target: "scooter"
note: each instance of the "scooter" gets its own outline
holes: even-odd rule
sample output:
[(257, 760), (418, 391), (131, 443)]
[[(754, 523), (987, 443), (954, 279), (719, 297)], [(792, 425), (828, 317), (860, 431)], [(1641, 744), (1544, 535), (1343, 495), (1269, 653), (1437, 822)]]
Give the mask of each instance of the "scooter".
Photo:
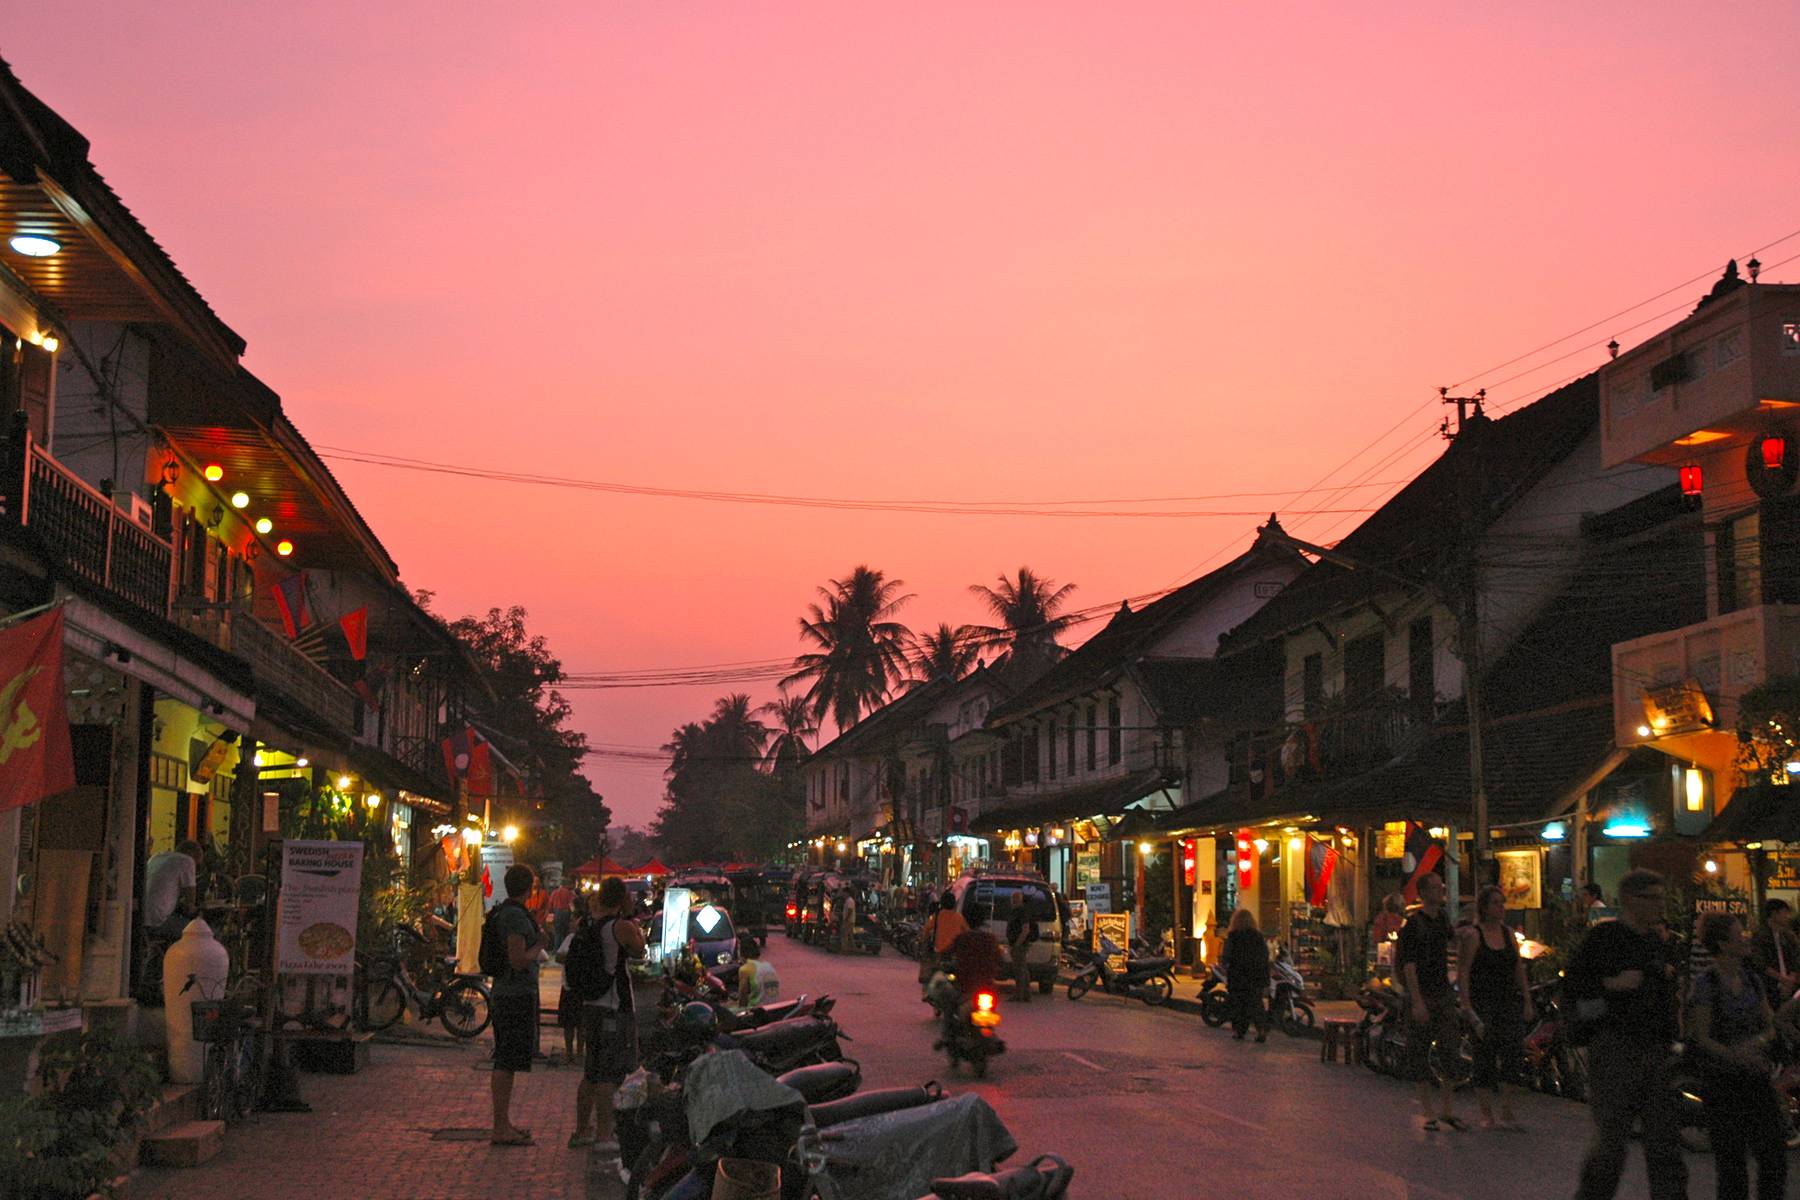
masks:
[(1311, 1001), (1305, 997), (1305, 981), (1290, 957), (1285, 945), (1280, 945), (1271, 966), (1271, 992), (1269, 1010), (1271, 1019), (1289, 1036), (1298, 1036), (1315, 1026), (1315, 1014)]
[(1173, 993), (1173, 958), (1160, 956), (1127, 958), (1123, 971), (1114, 971), (1110, 960), (1121, 952), (1116, 944), (1102, 936), (1099, 951), (1077, 950), (1073, 952), (1081, 962), (1067, 985), (1068, 998), (1076, 1001), (1097, 985), (1106, 994), (1134, 996), (1150, 1006), (1161, 1006)]
[(942, 1035), (932, 1048), (947, 1052), (950, 1070), (954, 1071), (959, 1062), (968, 1062), (976, 1078), (985, 1077), (988, 1059), (1006, 1051), (1006, 1045), (997, 1032), (1001, 1020), (996, 993), (993, 989), (983, 988), (966, 1000), (959, 998), (944, 1017)]
[(1229, 1020), (1230, 1012), (1226, 976), (1223, 963), (1215, 962), (1207, 979), (1196, 997), (1202, 1004), (1202, 1019), (1210, 1028), (1220, 1028)]
[(1063, 1159), (1054, 1155), (1042, 1155), (1025, 1166), (994, 1173), (974, 1173), (932, 1181), (932, 1192), (919, 1200), (1054, 1200), (1066, 1196), (1074, 1171)]

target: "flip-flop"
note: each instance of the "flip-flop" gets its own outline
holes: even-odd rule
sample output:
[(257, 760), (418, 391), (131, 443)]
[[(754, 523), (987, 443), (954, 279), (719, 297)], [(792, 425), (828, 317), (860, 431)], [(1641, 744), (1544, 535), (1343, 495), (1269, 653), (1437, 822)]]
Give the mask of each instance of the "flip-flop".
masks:
[(502, 1137), (490, 1139), (490, 1145), (497, 1147), (531, 1146), (535, 1143), (529, 1133), (524, 1131), (516, 1131), (515, 1133)]
[(567, 1144), (568, 1148), (573, 1149), (591, 1147), (597, 1143), (594, 1135), (590, 1134), (575, 1133), (570, 1135)]
[(1452, 1129), (1458, 1132), (1469, 1132), (1470, 1126), (1460, 1118), (1453, 1116), (1446, 1116), (1440, 1119), (1443, 1124), (1447, 1125)]
[(613, 1159), (620, 1158), (620, 1146), (616, 1140), (602, 1141), (595, 1140), (592, 1144), (592, 1152)]
[(1425, 1120), (1422, 1127), (1425, 1132), (1437, 1132), (1441, 1129), (1438, 1119), (1433, 1118)]

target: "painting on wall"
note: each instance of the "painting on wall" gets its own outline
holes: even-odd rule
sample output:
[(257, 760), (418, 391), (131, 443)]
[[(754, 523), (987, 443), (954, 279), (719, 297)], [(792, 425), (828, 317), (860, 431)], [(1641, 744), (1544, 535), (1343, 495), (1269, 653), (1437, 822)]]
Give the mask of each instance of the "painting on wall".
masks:
[(1541, 855), (1535, 850), (1504, 851), (1497, 854), (1499, 885), (1504, 892), (1507, 906), (1513, 909), (1536, 909), (1542, 907), (1541, 884)]

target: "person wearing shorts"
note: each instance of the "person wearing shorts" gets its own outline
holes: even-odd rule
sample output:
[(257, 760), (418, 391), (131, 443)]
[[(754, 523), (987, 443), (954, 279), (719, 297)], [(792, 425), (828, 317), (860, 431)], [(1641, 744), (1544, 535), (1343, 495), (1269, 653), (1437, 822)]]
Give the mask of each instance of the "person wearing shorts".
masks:
[(1469, 1126), (1453, 1113), (1453, 1089), (1435, 1083), (1430, 1068), (1430, 1053), (1434, 1040), (1453, 1049), (1460, 1045), (1461, 1030), (1457, 1000), (1449, 979), (1448, 965), (1451, 931), (1444, 905), (1446, 890), (1443, 878), (1429, 872), (1419, 881), (1418, 892), (1422, 907), (1408, 918), (1400, 932), (1395, 958), (1397, 974), (1407, 993), (1407, 1060), (1416, 1085), (1426, 1131), (1435, 1132), (1444, 1127), (1462, 1132)]
[(569, 948), (568, 976), (576, 981), (599, 980), (590, 995), (586, 986), (578, 988), (586, 1047), (583, 1076), (576, 1095), (575, 1129), (567, 1144), (572, 1148), (591, 1146), (602, 1156), (618, 1157), (619, 1149), (613, 1126), (613, 1092), (638, 1065), (637, 1029), (628, 960), (643, 955), (646, 935), (629, 916), (632, 903), (622, 880), (610, 877), (602, 884), (593, 919), (584, 926)]
[(537, 1046), (539, 994), (538, 957), (545, 945), (544, 935), (522, 902), (534, 886), (531, 868), (517, 864), (507, 869), (503, 882), (509, 897), (487, 918), (496, 923), (506, 949), (507, 969), (493, 979), (490, 1003), (494, 1041), (494, 1067), (490, 1083), (493, 1115), (492, 1144), (498, 1146), (532, 1145), (531, 1133), (510, 1122), (510, 1105), (516, 1073), (529, 1072)]

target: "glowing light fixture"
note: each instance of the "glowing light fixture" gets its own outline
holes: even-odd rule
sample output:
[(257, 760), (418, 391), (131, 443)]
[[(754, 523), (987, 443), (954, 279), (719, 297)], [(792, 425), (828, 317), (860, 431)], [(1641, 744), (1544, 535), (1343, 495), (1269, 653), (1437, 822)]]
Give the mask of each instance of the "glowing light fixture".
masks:
[(336, 782), (338, 791), (347, 791), (351, 788), (353, 781), (349, 775), (345, 774), (340, 774), (337, 778)]
[(1635, 817), (1620, 817), (1603, 827), (1602, 832), (1605, 836), (1618, 839), (1639, 839), (1648, 838), (1652, 832), (1646, 820)]
[(1787, 774), (1791, 776), (1800, 776), (1800, 760), (1790, 760), (1784, 764), (1784, 768)]
[(365, 803), (368, 808), (372, 810), (379, 808), (382, 802), (382, 796), (376, 793), (370, 793), (365, 798)]
[(309, 758), (302, 756), (295, 759), (295, 765), (300, 768), (305, 768), (309, 766)]
[(257, 767), (261, 767), (265, 765), (265, 756), (261, 750), (258, 750), (253, 753), (252, 758), (253, 765)]
[(250, 502), (250, 498), (248, 494), (242, 491), (238, 491), (231, 494), (230, 501), (232, 507), (240, 510), (246, 508)]
[(59, 348), (60, 342), (57, 336), (53, 333), (47, 331), (42, 333), (36, 342), (45, 352), (54, 354)]
[(1257, 838), (1252, 841), (1256, 851), (1260, 855), (1264, 853), (1268, 850), (1269, 845), (1268, 841), (1262, 838)]
[(502, 840), (506, 843), (510, 844), (514, 842), (518, 839), (520, 832), (517, 826), (509, 824), (503, 827), (502, 834)]
[(1153, 844), (1147, 841), (1141, 841), (1138, 845), (1138, 850), (1141, 856), (1150, 856), (1153, 852)]
[(1703, 864), (1704, 871), (1708, 874), (1716, 874), (1718, 871), (1718, 863), (1712, 859), (1706, 859)]
[(40, 258), (53, 256), (60, 252), (62, 245), (59, 240), (46, 234), (18, 233), (9, 238), (9, 245), (14, 252), (27, 257)]
[(208, 463), (203, 468), (202, 474), (208, 482), (219, 482), (224, 476), (224, 468), (219, 463)]
[(273, 523), (271, 519), (267, 517), (262, 517), (257, 519), (254, 526), (258, 534), (265, 535), (269, 534), (273, 528)]
[(473, 827), (465, 827), (462, 831), (462, 836), (465, 843), (472, 846), (479, 844), (482, 840), (482, 834), (480, 830)]
[(295, 546), (292, 541), (284, 538), (279, 541), (276, 546), (276, 551), (279, 556), (286, 557), (291, 555)]
[(1700, 769), (1694, 766), (1688, 766), (1684, 772), (1684, 791), (1687, 811), (1696, 813), (1704, 810), (1705, 794), (1705, 779)]
[(1557, 842), (1564, 841), (1567, 836), (1567, 828), (1565, 823), (1560, 821), (1546, 823), (1541, 833), (1541, 837), (1546, 841)]
[(1783, 436), (1772, 434), (1764, 436), (1760, 441), (1759, 448), (1763, 464), (1766, 470), (1773, 471), (1781, 470), (1785, 458), (1786, 440)]
[(1702, 494), (1703, 486), (1703, 472), (1701, 466), (1696, 463), (1690, 463), (1682, 466), (1679, 470), (1679, 478), (1682, 494), (1687, 497), (1694, 498), (1698, 497)]
[(1635, 731), (1640, 738), (1647, 738), (1652, 735), (1652, 731), (1649, 726), (1640, 724)]

